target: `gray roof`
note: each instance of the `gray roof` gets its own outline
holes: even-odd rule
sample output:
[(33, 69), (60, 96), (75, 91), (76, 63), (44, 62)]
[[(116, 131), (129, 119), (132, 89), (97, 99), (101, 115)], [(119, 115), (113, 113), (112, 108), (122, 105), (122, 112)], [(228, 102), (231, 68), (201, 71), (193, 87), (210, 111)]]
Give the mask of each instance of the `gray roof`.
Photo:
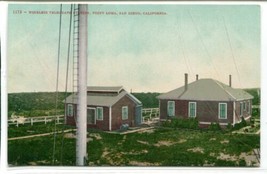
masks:
[(241, 89), (235, 89), (216, 80), (210, 79), (201, 79), (196, 81), (189, 84), (188, 83), (188, 88), (185, 92), (185, 87), (183, 86), (163, 94), (160, 95), (156, 98), (161, 99), (184, 100), (190, 100), (211, 101), (236, 101), (240, 100), (253, 99), (253, 96)]
[[(142, 103), (136, 98), (131, 94), (124, 90), (121, 86), (120, 90), (119, 87), (92, 87), (93, 88), (89, 87), (86, 89), (93, 89), (94, 89), (94, 92), (98, 92), (101, 91), (101, 93), (91, 93), (93, 91), (90, 90), (90, 93), (87, 94), (87, 105), (98, 106), (111, 106), (118, 102), (119, 100), (125, 96), (127, 96), (138, 105), (142, 105)], [(77, 94), (73, 94), (69, 96), (68, 96), (66, 100), (66, 103), (72, 103), (77, 104)], [(117, 91), (121, 91), (119, 93), (115, 93), (111, 95), (109, 94), (105, 94), (105, 92), (113, 91), (111, 90), (107, 90), (109, 89), (113, 89), (114, 92), (117, 88)], [(96, 88), (100, 89), (98, 90), (96, 90)], [(105, 89), (104, 93), (103, 90), (103, 89)]]
[(123, 88), (123, 86), (88, 86), (87, 89), (88, 92), (115, 92), (119, 93)]

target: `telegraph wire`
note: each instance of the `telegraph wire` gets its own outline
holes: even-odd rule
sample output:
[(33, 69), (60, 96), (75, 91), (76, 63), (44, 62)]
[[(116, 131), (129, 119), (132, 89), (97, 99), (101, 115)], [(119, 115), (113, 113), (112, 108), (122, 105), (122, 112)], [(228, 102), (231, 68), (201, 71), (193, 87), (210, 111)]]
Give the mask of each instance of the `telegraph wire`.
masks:
[(200, 33), (200, 32), (197, 25), (196, 24), (192, 15), (191, 11), (189, 10), (188, 12), (193, 24), (195, 27), (200, 39), (206, 53), (211, 61), (210, 61), (211, 65), (213, 68), (217, 76), (220, 80), (221, 81), (220, 75), (219, 74), (214, 65), (212, 60), (211, 60), (211, 56), (207, 49), (206, 45), (205, 45)]
[[(67, 93), (68, 89), (68, 77), (69, 79), (68, 74), (69, 70), (70, 54), (70, 50), (71, 36), (72, 20), (72, 16), (73, 4), (71, 4), (70, 11), (71, 12), (70, 15), (69, 32), (68, 45), (67, 62), (66, 74), (65, 89), (65, 97), (64, 101), (65, 101), (64, 103), (66, 104)], [(63, 164), (63, 155), (64, 139), (64, 129), (66, 124), (65, 123), (62, 131), (61, 151), (61, 153), (60, 160), (62, 166)], [(65, 122), (66, 120), (66, 110), (65, 112)]]
[(192, 74), (193, 73), (191, 67), (190, 69), (190, 64), (188, 60), (188, 58), (185, 54), (185, 49), (183, 45), (185, 44), (183, 38), (182, 39), (181, 28), (179, 27), (179, 23), (177, 22), (178, 35), (179, 39), (181, 42), (181, 44), (179, 44), (182, 51), (183, 57), (187, 68), (188, 72)]
[(227, 27), (225, 23), (224, 17), (223, 16), (223, 21), (225, 30), (227, 37), (227, 38), (231, 51), (232, 58), (234, 63), (237, 74), (237, 75), (241, 89), (242, 87), (240, 79), (240, 75), (237, 65), (235, 58), (234, 52), (232, 46), (231, 41), (229, 35), (229, 33)]
[[(59, 30), (58, 47), (58, 51), (57, 64), (57, 68), (56, 85), (56, 92), (55, 105), (56, 105), (55, 112), (56, 117), (58, 113), (57, 114), (58, 104), (58, 92), (59, 76), (59, 71), (60, 55), (61, 39), (61, 33), (62, 19), (62, 15), (60, 12), (59, 22)], [(55, 162), (55, 157), (56, 141), (56, 130), (57, 132), (56, 125), (56, 120), (53, 122), (55, 123), (54, 126), (54, 137), (53, 148), (52, 163), (54, 166)], [(62, 4), (60, 4), (60, 11), (61, 13), (62, 11)]]

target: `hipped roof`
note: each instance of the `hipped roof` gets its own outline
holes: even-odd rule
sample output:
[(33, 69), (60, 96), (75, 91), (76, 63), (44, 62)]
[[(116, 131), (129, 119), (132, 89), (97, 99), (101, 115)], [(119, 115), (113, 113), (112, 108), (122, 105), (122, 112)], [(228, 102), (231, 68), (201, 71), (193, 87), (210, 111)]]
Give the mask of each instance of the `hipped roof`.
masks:
[[(118, 87), (87, 87), (87, 105), (96, 106), (105, 106), (109, 107), (112, 106), (125, 96), (127, 96), (134, 102), (138, 105), (142, 105), (142, 103), (135, 97), (131, 94), (124, 90), (122, 86)], [(77, 104), (77, 94), (72, 94), (66, 98), (66, 103), (72, 103)], [(113, 92), (113, 94), (110, 94), (110, 92)], [(97, 92), (101, 92), (102, 93), (97, 93)]]
[(182, 100), (190, 100), (211, 101), (237, 101), (242, 100), (253, 99), (253, 96), (241, 89), (236, 89), (222, 83), (216, 80), (212, 79), (201, 79), (187, 85), (187, 90), (185, 90), (185, 86), (175, 89), (166, 93), (162, 94), (157, 97), (159, 99), (163, 99)]
[(88, 92), (114, 92), (119, 93), (122, 89), (123, 91), (123, 86), (88, 86), (87, 89)]

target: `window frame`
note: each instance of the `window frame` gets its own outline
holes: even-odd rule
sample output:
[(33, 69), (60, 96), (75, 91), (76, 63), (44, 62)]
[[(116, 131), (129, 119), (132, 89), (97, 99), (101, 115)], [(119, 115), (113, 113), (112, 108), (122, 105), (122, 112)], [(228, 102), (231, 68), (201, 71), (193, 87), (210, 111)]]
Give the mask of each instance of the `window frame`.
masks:
[[(220, 101), (218, 109), (218, 118), (221, 119), (227, 119), (227, 103), (221, 103)], [(221, 105), (225, 105), (225, 118), (222, 118), (221, 113)]]
[[(197, 109), (197, 103), (195, 102), (189, 102), (188, 107), (188, 117), (191, 118), (195, 118), (196, 117)], [(191, 110), (190, 105), (193, 104), (194, 106), (194, 116), (191, 116)]]
[[(96, 112), (96, 120), (101, 120), (102, 122), (104, 114), (103, 112), (103, 107), (97, 107), (96, 110), (97, 114)], [(99, 110), (102, 110), (101, 113), (101, 118), (99, 118)]]
[[(126, 120), (129, 118), (128, 114), (129, 116), (128, 110), (128, 106), (122, 106), (122, 120)], [(126, 117), (124, 114), (126, 113)], [(126, 112), (124, 112), (125, 110)]]
[(250, 101), (248, 101), (247, 111), (249, 115), (250, 113)]
[[(74, 105), (69, 103), (68, 105), (67, 103), (67, 116), (69, 117), (73, 117), (74, 115)], [(71, 109), (71, 115), (70, 112), (70, 107)]]
[[(168, 101), (167, 106), (167, 115), (170, 117), (174, 117), (175, 115), (175, 101)], [(169, 109), (171, 105), (170, 103), (172, 103), (173, 108), (172, 113), (171, 115), (170, 113), (170, 109)]]
[(240, 115), (242, 118), (243, 114), (243, 109), (244, 105), (243, 107), (243, 102), (240, 102)]

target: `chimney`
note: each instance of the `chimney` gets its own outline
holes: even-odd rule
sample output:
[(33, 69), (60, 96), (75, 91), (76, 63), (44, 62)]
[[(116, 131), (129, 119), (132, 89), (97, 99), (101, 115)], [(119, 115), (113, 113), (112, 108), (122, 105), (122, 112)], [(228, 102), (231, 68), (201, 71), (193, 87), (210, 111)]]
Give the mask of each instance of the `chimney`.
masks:
[(196, 74), (196, 81), (198, 81), (198, 74)]
[(185, 73), (185, 92), (188, 88), (188, 75), (189, 74)]
[(229, 87), (232, 87), (231, 75), (229, 75)]

